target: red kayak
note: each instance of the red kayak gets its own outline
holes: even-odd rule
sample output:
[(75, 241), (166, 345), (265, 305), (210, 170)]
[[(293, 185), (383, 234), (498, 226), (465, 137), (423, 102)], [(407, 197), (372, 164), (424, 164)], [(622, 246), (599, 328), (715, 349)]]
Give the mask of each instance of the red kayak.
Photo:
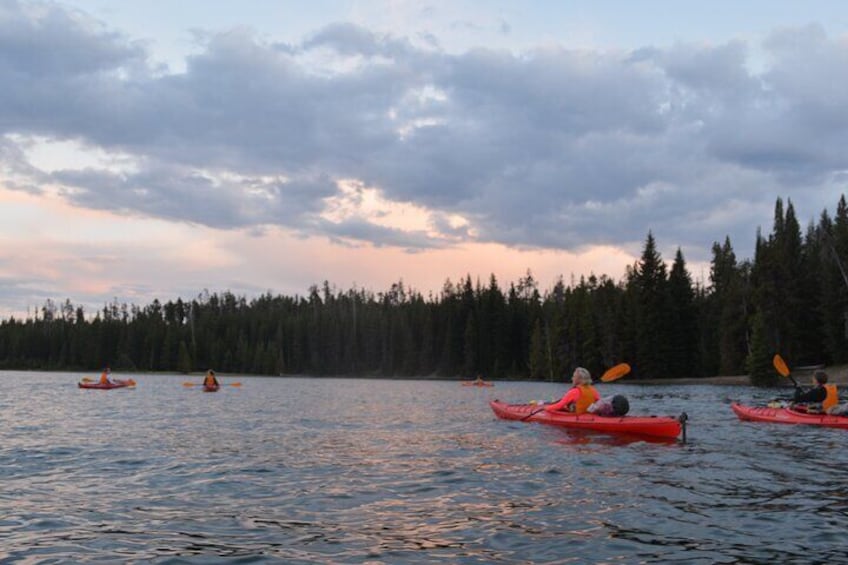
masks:
[(497, 417), (509, 420), (524, 420), (571, 428), (591, 430), (610, 433), (627, 434), (669, 438), (677, 438), (685, 429), (684, 425), (686, 418), (684, 414), (679, 417), (635, 416), (602, 416), (588, 413), (582, 414), (577, 414), (566, 412), (558, 412), (552, 413), (541, 410), (541, 406), (536, 404), (509, 404), (495, 400), (490, 402), (491, 407)]
[(734, 403), (730, 406), (740, 420), (746, 421), (809, 425), (837, 428), (848, 429), (848, 417), (811, 413), (789, 407), (753, 407)]
[(108, 383), (92, 382), (79, 382), (77, 387), (84, 389), (97, 389), (108, 390), (116, 388), (133, 387), (136, 383), (131, 379), (127, 380), (114, 380)]
[(462, 381), (462, 386), (472, 386), (487, 387), (491, 387), (495, 386), (494, 383), (488, 382), (482, 381), (484, 382), (470, 381)]
[(219, 390), (220, 386), (219, 384), (205, 385), (204, 383), (203, 387), (203, 391), (206, 392), (215, 392)]

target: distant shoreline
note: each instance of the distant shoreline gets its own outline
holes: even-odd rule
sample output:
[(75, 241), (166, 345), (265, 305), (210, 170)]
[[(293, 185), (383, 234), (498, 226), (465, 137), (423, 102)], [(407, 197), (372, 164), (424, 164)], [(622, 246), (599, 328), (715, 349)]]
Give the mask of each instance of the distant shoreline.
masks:
[(657, 385), (681, 385), (698, 384), (733, 385), (750, 386), (751, 384), (749, 375), (741, 375), (739, 376), (723, 376), (696, 378), (678, 378), (656, 379), (633, 379), (629, 381), (623, 378), (620, 382), (623, 384), (627, 383)]
[[(751, 386), (750, 376), (746, 375), (720, 376), (699, 378), (655, 379), (633, 380), (634, 383), (657, 385), (706, 384)], [(840, 385), (848, 385), (848, 365), (842, 366), (823, 367), (829, 378), (829, 383)], [(810, 386), (814, 369), (805, 369), (793, 371), (792, 375), (802, 387)], [(776, 374), (777, 383), (793, 386), (792, 381), (788, 378), (783, 378)]]
[[(621, 384), (658, 385), (713, 385), (736, 386), (752, 386), (749, 375), (704, 377), (646, 379), (624, 378), (618, 381)], [(295, 374), (267, 375), (251, 375), (239, 373), (228, 373), (216, 372), (217, 376), (224, 378), (242, 378), (246, 377), (269, 378), (354, 378), (400, 380), (426, 380), (456, 382), (468, 381), (468, 378), (435, 376), (435, 375), (406, 376), (350, 375), (317, 375)], [(158, 375), (173, 376), (185, 378), (201, 377), (206, 373), (202, 371), (186, 373), (163, 371), (141, 371), (113, 370), (113, 376), (130, 375)], [(848, 364), (823, 368), (828, 375), (830, 383), (842, 386), (848, 385)], [(813, 373), (813, 369), (803, 368), (792, 372), (792, 375), (799, 384), (804, 387), (810, 386)], [(0, 369), (0, 373), (16, 371), (27, 372), (58, 372), (96, 375), (99, 371), (24, 369)], [(775, 384), (779, 386), (793, 386), (791, 379), (781, 377), (775, 373)], [(484, 379), (488, 382), (496, 383), (503, 382), (552, 382), (547, 380), (541, 381), (523, 380), (515, 381), (511, 379), (500, 380), (494, 379)], [(555, 382), (565, 383), (564, 380)]]

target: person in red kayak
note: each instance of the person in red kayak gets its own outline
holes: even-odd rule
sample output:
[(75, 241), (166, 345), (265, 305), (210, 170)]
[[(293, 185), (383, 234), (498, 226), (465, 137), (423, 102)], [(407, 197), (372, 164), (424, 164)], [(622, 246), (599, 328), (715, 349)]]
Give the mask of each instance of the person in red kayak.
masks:
[(793, 402), (797, 404), (821, 404), (821, 409), (825, 412), (837, 405), (839, 401), (837, 388), (835, 384), (828, 384), (828, 374), (821, 370), (814, 372), (813, 381), (813, 387), (804, 392), (800, 387), (796, 387), (793, 399)]
[(599, 400), (600, 396), (597, 390), (592, 385), (592, 379), (588, 370), (582, 367), (578, 367), (574, 371), (571, 379), (573, 386), (558, 402), (548, 405), (543, 409), (548, 412), (565, 411), (573, 412), (579, 414), (586, 413), (590, 405)]
[(210, 369), (207, 372), (203, 382), (203, 386), (209, 388), (215, 388), (219, 387), (219, 383), (216, 378), (214, 371)]
[(110, 378), (111, 372), (110, 368), (107, 365), (104, 369), (100, 377), (99, 384), (106, 385), (113, 384)]

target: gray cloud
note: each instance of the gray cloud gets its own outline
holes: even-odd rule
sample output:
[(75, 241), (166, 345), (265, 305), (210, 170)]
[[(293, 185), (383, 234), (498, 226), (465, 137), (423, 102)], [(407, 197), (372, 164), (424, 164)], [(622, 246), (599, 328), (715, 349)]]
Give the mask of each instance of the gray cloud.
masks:
[(437, 242), (434, 241), (423, 232), (416, 230), (411, 231), (377, 225), (360, 219), (349, 219), (339, 222), (317, 221), (315, 227), (315, 233), (327, 235), (338, 243), (347, 245), (349, 240), (368, 241), (378, 246), (391, 246), (400, 247), (412, 252), (421, 251), (437, 247)]
[(411, 47), (408, 41), (398, 39), (382, 34), (378, 34), (360, 26), (350, 23), (340, 22), (327, 26), (316, 32), (303, 42), (302, 48), (306, 50), (322, 47), (330, 49), (339, 55), (345, 56), (374, 57), (378, 56), (393, 57), (404, 56), (410, 51)]
[[(833, 183), (846, 164), (848, 84), (834, 78), (848, 75), (848, 47), (814, 26), (776, 31), (763, 45), (770, 59), (763, 70), (751, 70), (749, 46), (739, 41), (717, 46), (679, 45), (626, 52), (603, 52), (549, 48), (519, 53), (481, 48), (456, 56), (428, 48), (344, 22), (315, 31), (299, 45), (268, 44), (243, 28), (207, 36), (200, 52), (188, 59), (185, 72), (164, 75), (145, 65), (144, 45), (52, 3), (33, 7), (4, 0), (0, 20), (0, 114), (0, 170), (25, 171), (32, 182), (16, 182), (22, 188), (44, 181), (44, 174), (23, 163), (12, 139), (40, 135), (132, 156), (139, 170), (123, 174), (104, 170), (57, 171), (48, 178), (67, 187), (66, 197), (78, 205), (233, 228), (276, 224), (311, 234), (420, 249), (472, 238), (523, 247), (578, 249), (592, 242), (625, 244), (642, 241), (649, 228), (668, 245), (701, 250), (707, 257), (711, 243), (729, 234), (736, 245), (753, 243), (756, 218), (727, 212), (728, 206), (760, 210), (780, 196), (793, 198), (802, 219), (815, 217), (822, 208), (835, 206)], [(326, 199), (337, 192), (335, 181), (353, 178), (380, 189), (387, 199), (429, 207), (444, 237), (430, 238), (353, 220), (331, 223), (319, 216)], [(458, 213), (471, 220), (473, 231), (453, 229), (439, 217)], [(313, 67), (319, 53), (328, 67)]]
[(50, 285), (42, 280), (19, 278), (0, 278), (0, 318), (4, 319), (16, 312), (20, 312), (23, 306), (37, 308), (49, 299), (55, 299), (54, 289), (44, 287)]
[(198, 172), (164, 165), (147, 167), (140, 174), (119, 174), (90, 169), (82, 171), (59, 171), (50, 176), (60, 185), (77, 187), (64, 193), (67, 199), (79, 206), (110, 210), (121, 213), (133, 213), (224, 228), (239, 228), (275, 224), (286, 225), (304, 229), (313, 223), (308, 219), (321, 211), (320, 197), (328, 197), (335, 193), (335, 187), (326, 176), (312, 179), (303, 178), (293, 181), (259, 178), (241, 178), (237, 181), (223, 182)]
[(100, 23), (80, 12), (70, 10), (55, 4), (25, 3), (14, 0), (1, 0), (0, 5), (0, 58), (5, 73), (15, 74), (25, 80), (39, 79), (47, 81), (68, 78), (72, 79), (115, 69), (134, 60), (141, 61), (144, 52), (140, 44), (131, 41), (119, 33), (106, 30)]

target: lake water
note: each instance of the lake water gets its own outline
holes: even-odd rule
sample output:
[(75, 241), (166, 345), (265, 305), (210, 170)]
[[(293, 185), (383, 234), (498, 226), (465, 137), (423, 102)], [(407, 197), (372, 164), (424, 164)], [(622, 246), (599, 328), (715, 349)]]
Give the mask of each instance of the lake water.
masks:
[(239, 378), (242, 388), (227, 386), (214, 395), (180, 385), (187, 377), (175, 375), (136, 376), (136, 390), (79, 390), (80, 373), (0, 372), (0, 562), (322, 563), (780, 563), (846, 562), (848, 553), (848, 434), (843, 430), (739, 422), (728, 407), (731, 400), (763, 403), (777, 392), (726, 386), (639, 386), (620, 382), (598, 385), (603, 394), (626, 393), (633, 414), (689, 415), (688, 443), (654, 443), (496, 419), (486, 403), (493, 397), (516, 403), (559, 396), (566, 386), (541, 383), (499, 383), (493, 388), (462, 387), (456, 382), (353, 379)]

